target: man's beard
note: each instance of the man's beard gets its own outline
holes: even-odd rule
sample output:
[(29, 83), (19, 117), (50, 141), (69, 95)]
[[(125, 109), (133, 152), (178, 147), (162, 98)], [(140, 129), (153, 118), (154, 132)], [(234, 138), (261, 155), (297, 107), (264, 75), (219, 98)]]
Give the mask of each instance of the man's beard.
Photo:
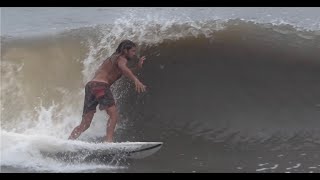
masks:
[(133, 59), (128, 56), (126, 56), (126, 58), (129, 62), (130, 61), (132, 60)]

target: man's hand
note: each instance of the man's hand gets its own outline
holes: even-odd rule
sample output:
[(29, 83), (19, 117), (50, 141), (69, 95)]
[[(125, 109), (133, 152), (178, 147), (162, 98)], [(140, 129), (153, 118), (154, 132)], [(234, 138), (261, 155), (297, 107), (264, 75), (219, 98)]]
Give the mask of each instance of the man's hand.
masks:
[(137, 79), (133, 82), (135, 83), (135, 88), (138, 93), (145, 92), (146, 88), (147, 87), (143, 84)]
[(137, 64), (138, 68), (140, 68), (141, 69), (144, 62), (146, 58), (147, 57), (143, 56), (139, 59), (138, 66)]
[(127, 60), (124, 58), (119, 57), (121, 58), (118, 61), (118, 67), (120, 68), (124, 75), (131, 79), (135, 84), (135, 88), (140, 94), (140, 92), (144, 92), (146, 88), (146, 86), (142, 84), (139, 80), (132, 72), (127, 66)]

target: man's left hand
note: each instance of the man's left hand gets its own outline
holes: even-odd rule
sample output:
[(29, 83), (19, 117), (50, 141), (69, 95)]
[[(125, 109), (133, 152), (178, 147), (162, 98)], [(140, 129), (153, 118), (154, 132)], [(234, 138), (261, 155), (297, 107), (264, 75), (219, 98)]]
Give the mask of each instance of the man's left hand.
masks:
[(141, 69), (144, 62), (146, 58), (147, 57), (143, 56), (139, 59), (138, 66), (140, 69)]

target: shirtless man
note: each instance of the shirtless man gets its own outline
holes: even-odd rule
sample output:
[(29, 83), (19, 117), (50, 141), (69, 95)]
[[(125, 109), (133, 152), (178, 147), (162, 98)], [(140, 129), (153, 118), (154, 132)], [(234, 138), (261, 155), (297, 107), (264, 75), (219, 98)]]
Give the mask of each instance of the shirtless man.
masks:
[[(138, 78), (134, 74), (132, 70), (128, 68), (127, 61), (131, 60), (136, 54), (136, 45), (132, 41), (128, 40), (123, 40), (119, 45), (114, 54), (103, 62), (96, 72), (94, 78), (86, 84), (85, 89), (85, 95), (83, 112), (81, 124), (74, 128), (74, 129), (68, 139), (75, 139), (79, 137), (84, 131), (88, 129), (91, 123), (98, 104), (100, 110), (105, 110), (110, 117), (108, 121), (106, 130), (107, 132), (105, 142), (113, 142), (113, 136), (116, 125), (118, 118), (118, 113), (116, 108), (114, 99), (111, 91), (110, 86), (123, 75), (129, 78), (135, 83), (135, 87), (136, 91), (140, 93), (146, 91), (146, 86), (140, 82)], [(144, 56), (140, 58), (138, 63), (134, 70), (141, 69), (145, 58)]]

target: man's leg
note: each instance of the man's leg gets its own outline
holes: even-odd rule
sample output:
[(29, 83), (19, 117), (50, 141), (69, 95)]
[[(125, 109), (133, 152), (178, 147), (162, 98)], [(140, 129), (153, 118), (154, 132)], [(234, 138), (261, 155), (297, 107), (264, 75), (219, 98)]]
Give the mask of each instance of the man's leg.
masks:
[(111, 105), (113, 106), (106, 108), (107, 114), (109, 115), (109, 119), (107, 123), (107, 127), (106, 130), (107, 132), (106, 137), (106, 141), (109, 142), (113, 142), (113, 136), (117, 121), (118, 121), (118, 113), (115, 105)]
[(68, 139), (77, 139), (83, 132), (89, 128), (93, 118), (95, 111), (90, 111), (84, 115), (82, 119), (81, 124), (75, 128), (74, 129)]

